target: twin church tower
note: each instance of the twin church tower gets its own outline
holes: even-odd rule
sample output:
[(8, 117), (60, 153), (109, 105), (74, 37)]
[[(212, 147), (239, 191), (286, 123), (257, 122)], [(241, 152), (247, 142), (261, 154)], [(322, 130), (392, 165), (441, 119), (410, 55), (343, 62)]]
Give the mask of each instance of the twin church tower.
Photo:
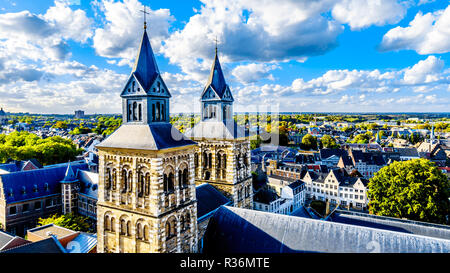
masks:
[(170, 124), (169, 112), (171, 95), (161, 76), (145, 27), (138, 54), (130, 76), (121, 94), (122, 102), (123, 124), (112, 134), (97, 146), (99, 155), (99, 187), (97, 209), (97, 252), (135, 253), (144, 252), (197, 252), (199, 237), (197, 218), (196, 186), (208, 182), (230, 199), (236, 207), (252, 208), (253, 192), (250, 170), (250, 144), (245, 130), (236, 124), (233, 118), (233, 97), (224, 77), (217, 54), (217, 48), (209, 79), (201, 95), (201, 121), (184, 135)]

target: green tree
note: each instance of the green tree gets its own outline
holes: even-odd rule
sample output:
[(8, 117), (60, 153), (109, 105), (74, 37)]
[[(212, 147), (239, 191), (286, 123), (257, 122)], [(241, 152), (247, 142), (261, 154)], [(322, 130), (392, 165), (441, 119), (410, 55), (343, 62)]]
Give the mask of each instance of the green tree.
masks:
[(0, 161), (4, 162), (9, 158), (17, 160), (29, 160), (27, 159), (35, 158), (44, 165), (54, 164), (73, 160), (81, 153), (82, 149), (77, 149), (75, 144), (71, 140), (56, 136), (44, 139), (39, 138), (37, 135), (24, 131), (20, 132), (15, 131), (8, 135), (0, 135)]
[(369, 212), (378, 215), (394, 217), (445, 224), (448, 223), (448, 216), (450, 208), (450, 183), (446, 176), (431, 161), (424, 159), (416, 159), (407, 161), (396, 162), (384, 167), (371, 178), (368, 186)]
[(317, 138), (309, 134), (306, 134), (302, 139), (301, 148), (306, 150), (310, 150), (311, 149), (316, 150), (318, 146), (317, 145)]
[(92, 231), (92, 229), (88, 221), (88, 218), (71, 213), (63, 215), (55, 214), (47, 218), (39, 218), (38, 221), (38, 226), (41, 226), (53, 223), (53, 224), (76, 231), (87, 232)]
[(52, 127), (52, 128), (63, 129), (67, 129), (68, 125), (67, 124), (65, 121), (57, 121)]
[(339, 146), (336, 142), (336, 140), (332, 137), (328, 135), (324, 135), (321, 139), (321, 142), (324, 148), (338, 148)]

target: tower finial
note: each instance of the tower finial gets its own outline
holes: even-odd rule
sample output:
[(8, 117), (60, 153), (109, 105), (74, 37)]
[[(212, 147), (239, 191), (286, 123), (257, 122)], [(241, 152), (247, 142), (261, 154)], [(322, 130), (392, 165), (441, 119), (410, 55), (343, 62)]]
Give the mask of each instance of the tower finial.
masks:
[(218, 48), (217, 45), (218, 43), (217, 36), (216, 34), (215, 43), (215, 54), (217, 55)]
[(146, 20), (146, 14), (150, 14), (147, 12), (146, 11), (146, 6), (144, 6), (144, 10), (142, 10), (140, 11), (144, 13), (144, 29), (145, 31), (147, 27)]

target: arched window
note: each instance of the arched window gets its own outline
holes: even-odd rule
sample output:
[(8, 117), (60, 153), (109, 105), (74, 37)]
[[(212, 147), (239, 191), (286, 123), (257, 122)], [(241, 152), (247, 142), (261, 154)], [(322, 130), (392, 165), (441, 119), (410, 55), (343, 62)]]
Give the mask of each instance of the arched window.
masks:
[(114, 232), (115, 230), (115, 218), (113, 217), (111, 217), (111, 225), (110, 226), (111, 232)]
[(138, 222), (136, 226), (136, 236), (138, 239), (142, 239), (143, 237), (142, 230), (142, 226), (140, 222)]
[(111, 224), (109, 215), (105, 215), (104, 224), (104, 228), (107, 232), (108, 231), (110, 230), (110, 226)]
[(227, 159), (226, 154), (223, 154), (222, 157), (222, 168), (226, 168), (227, 166)]
[(212, 168), (212, 153), (209, 153), (208, 158), (208, 164), (209, 168)]
[(167, 174), (164, 174), (163, 176), (163, 180), (164, 192), (168, 192), (168, 178)]
[(175, 217), (171, 216), (167, 221), (165, 227), (166, 235), (166, 239), (169, 239), (175, 236), (176, 236), (176, 224)]
[(128, 121), (131, 121), (132, 119), (132, 105), (130, 102), (128, 105)]
[(161, 105), (161, 120), (164, 121), (165, 121), (165, 105), (163, 102)]
[(126, 169), (123, 169), (122, 174), (122, 193), (125, 193), (127, 191), (128, 181), (128, 174)]
[(155, 104), (152, 104), (152, 121), (156, 121), (155, 116)]
[(138, 119), (137, 116), (137, 102), (133, 102), (133, 121), (136, 121)]
[(127, 224), (124, 218), (123, 220), (122, 218), (121, 223), (120, 228), (121, 226), (120, 233), (122, 235), (126, 235), (127, 233)]
[(183, 170), (183, 172), (182, 177), (183, 175), (182, 183), (183, 187), (187, 187), (189, 183), (189, 179), (188, 170), (187, 168)]
[(138, 120), (141, 121), (142, 121), (142, 105), (143, 104), (139, 103), (138, 108)]
[(173, 192), (174, 190), (174, 175), (173, 173), (169, 173), (168, 180), (168, 190), (169, 192)]
[(156, 121), (160, 121), (160, 103), (158, 102), (156, 102), (156, 115), (155, 119)]
[(183, 187), (182, 180), (182, 170), (179, 170), (178, 173), (178, 187), (181, 189)]
[(199, 157), (198, 159), (198, 153), (195, 153), (194, 156), (194, 165), (196, 169), (198, 166), (198, 161)]
[(204, 151), (203, 154), (203, 167), (205, 167), (206, 169), (208, 161), (208, 157), (206, 151)]
[(145, 175), (145, 195), (149, 195), (150, 193), (150, 175), (151, 174), (147, 173)]
[(133, 189), (132, 184), (133, 180), (132, 176), (132, 172), (131, 169), (128, 173), (128, 184), (127, 186), (128, 192), (132, 192), (132, 187)]
[(141, 170), (140, 172), (139, 170), (138, 177), (138, 196), (141, 197), (143, 196), (144, 192), (144, 175)]
[(131, 235), (131, 222), (129, 221), (127, 221), (126, 230), (126, 235), (129, 236)]

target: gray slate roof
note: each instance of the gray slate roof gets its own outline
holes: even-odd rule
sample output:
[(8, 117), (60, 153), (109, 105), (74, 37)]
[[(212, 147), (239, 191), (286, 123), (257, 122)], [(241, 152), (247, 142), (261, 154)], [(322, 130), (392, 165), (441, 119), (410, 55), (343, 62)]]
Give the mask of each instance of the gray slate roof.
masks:
[(222, 205), (230, 204), (232, 202), (227, 198), (219, 191), (209, 184), (205, 183), (200, 185), (196, 187), (197, 211), (197, 218), (200, 222), (203, 216), (204, 217), (218, 208)]
[(77, 176), (80, 183), (80, 193), (85, 195), (96, 200), (98, 199), (98, 173), (89, 172), (89, 171), (80, 170), (77, 172)]
[(6, 245), (12, 240), (14, 239), (14, 236), (10, 235), (10, 234), (3, 231), (0, 231), (0, 249), (1, 249)]
[(249, 133), (245, 129), (244, 127), (238, 125), (232, 120), (227, 120), (226, 122), (210, 120), (202, 121), (197, 124), (192, 128), (185, 133), (186, 136), (191, 138), (198, 139), (235, 139), (239, 138), (248, 137)]
[(162, 123), (140, 124), (123, 124), (112, 134), (95, 147), (123, 148), (145, 150), (158, 150), (197, 144), (185, 136), (169, 123), (161, 122)]
[(388, 217), (374, 215), (370, 215), (366, 213), (351, 212), (342, 210), (337, 210), (328, 218), (330, 221), (340, 223), (375, 228), (407, 233), (425, 236), (450, 240), (450, 226), (434, 224), (430, 223), (413, 221), (403, 219)]
[(365, 253), (373, 251), (384, 253), (422, 253), (431, 252), (450, 253), (450, 240), (440, 239), (405, 233), (358, 226), (292, 216), (283, 215), (239, 208), (221, 206), (216, 212), (210, 221), (204, 237), (204, 253), (210, 254), (215, 253), (263, 253), (308, 252), (357, 253)]

